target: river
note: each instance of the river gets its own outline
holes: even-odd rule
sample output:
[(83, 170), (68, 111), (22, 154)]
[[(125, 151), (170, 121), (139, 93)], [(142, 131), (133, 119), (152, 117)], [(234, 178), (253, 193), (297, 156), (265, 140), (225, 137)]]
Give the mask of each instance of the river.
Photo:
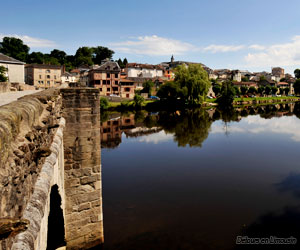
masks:
[[(101, 133), (104, 229), (105, 249), (165, 249), (259, 249), (269, 249), (259, 245), (251, 246), (235, 244), (238, 236), (259, 237), (296, 237), (300, 242), (300, 111), (300, 104), (278, 105), (240, 108), (226, 111), (214, 110), (202, 110), (148, 113), (144, 111), (124, 114), (112, 113), (102, 113)], [(280, 249), (292, 249), (297, 246), (287, 245)]]

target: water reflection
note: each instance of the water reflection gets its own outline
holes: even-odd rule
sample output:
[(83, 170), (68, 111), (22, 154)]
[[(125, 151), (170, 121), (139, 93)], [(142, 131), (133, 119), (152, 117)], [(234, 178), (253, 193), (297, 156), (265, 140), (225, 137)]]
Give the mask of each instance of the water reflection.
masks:
[[(144, 139), (140, 141), (159, 141), (168, 140), (171, 134), (174, 140), (180, 148), (185, 146), (196, 147), (201, 147), (203, 143), (207, 138), (210, 133), (222, 133), (229, 134), (230, 132), (253, 133), (257, 133), (270, 132), (288, 134), (296, 141), (300, 141), (300, 132), (296, 120), (287, 119), (283, 121), (282, 118), (279, 123), (275, 120), (269, 121), (273, 117), (294, 116), (300, 118), (300, 104), (295, 104), (281, 104), (253, 107), (245, 107), (225, 110), (215, 109), (204, 110), (204, 109), (189, 110), (172, 112), (165, 112), (149, 113), (145, 111), (139, 111), (135, 113), (112, 113), (104, 112), (101, 119), (101, 146), (104, 148), (115, 148), (119, 146), (122, 141), (122, 136), (123, 132), (127, 137), (136, 137), (143, 136), (155, 133), (160, 133), (155, 140), (151, 139)], [(244, 117), (248, 117), (244, 128), (239, 128), (232, 123), (229, 128), (227, 123), (234, 122), (239, 122)], [(221, 120), (224, 124), (216, 124), (212, 127), (213, 122)]]
[[(295, 236), (300, 242), (300, 185), (300, 174), (298, 157), (300, 132), (300, 106), (296, 104), (237, 108), (223, 111), (217, 109), (151, 113), (144, 111), (127, 114), (106, 114), (106, 119), (102, 121), (102, 156), (104, 196), (105, 249), (248, 249), (260, 249), (258, 246), (236, 246), (235, 242), (237, 235), (257, 236)], [(294, 249), (285, 245), (282, 249)], [(269, 249), (264, 245), (262, 249)]]

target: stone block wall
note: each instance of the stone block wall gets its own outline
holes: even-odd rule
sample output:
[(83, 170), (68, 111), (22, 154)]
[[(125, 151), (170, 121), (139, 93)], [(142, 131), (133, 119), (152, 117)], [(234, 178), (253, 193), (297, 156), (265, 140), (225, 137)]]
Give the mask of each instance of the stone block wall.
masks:
[[(34, 191), (34, 187), (46, 157), (51, 154), (50, 146), (58, 126), (61, 109), (61, 98), (58, 91), (52, 90), (41, 92), (35, 95), (27, 96), (13, 103), (0, 107), (0, 203), (0, 218), (10, 218), (11, 221), (17, 221), (23, 218), (25, 209)], [(0, 241), (0, 249), (11, 249), (12, 237), (4, 238)]]
[(66, 121), (66, 125), (64, 133), (65, 176), (65, 221), (67, 249), (86, 249), (103, 243), (103, 226), (102, 205), (101, 170), (100, 123), (100, 98), (98, 89), (80, 88), (61, 89), (63, 101), (63, 116)]

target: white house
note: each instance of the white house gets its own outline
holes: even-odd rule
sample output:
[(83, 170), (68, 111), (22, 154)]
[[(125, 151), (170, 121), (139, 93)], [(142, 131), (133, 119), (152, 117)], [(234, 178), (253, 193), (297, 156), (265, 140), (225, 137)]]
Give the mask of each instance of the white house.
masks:
[(25, 83), (24, 68), (25, 63), (8, 56), (4, 55), (5, 54), (0, 53), (0, 66), (2, 66), (6, 68), (7, 69), (6, 76), (8, 78), (8, 82), (19, 83)]
[(163, 77), (163, 67), (160, 65), (141, 64), (133, 63), (129, 63), (128, 65), (127, 63), (126, 71), (128, 77), (149, 78)]
[(67, 83), (67, 84), (71, 83), (75, 83), (77, 81), (76, 76), (71, 74), (67, 72), (66, 72), (62, 74), (61, 77), (61, 82), (62, 84)]

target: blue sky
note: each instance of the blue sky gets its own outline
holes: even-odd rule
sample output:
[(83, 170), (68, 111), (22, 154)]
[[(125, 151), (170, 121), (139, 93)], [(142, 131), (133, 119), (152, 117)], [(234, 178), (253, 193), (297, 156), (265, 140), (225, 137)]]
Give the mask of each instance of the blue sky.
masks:
[(115, 51), (114, 59), (126, 57), (130, 62), (157, 63), (170, 60), (172, 53), (176, 60), (181, 60), (201, 62), (212, 68), (247, 69), (251, 71), (271, 70), (271, 67), (278, 66), (284, 67), (287, 72), (292, 72), (296, 68), (300, 67), (300, 20), (299, 16), (300, 0), (283, 1), (275, 0), (187, 0), (183, 1), (173, 0), (117, 0), (113, 1), (93, 0), (78, 1), (60, 0), (44, 1), (30, 0), (9, 0), (1, 3), (1, 19), (6, 21), (0, 22), (0, 38), (4, 36), (16, 36), (21, 38), (31, 47), (31, 51), (37, 51), (48, 52), (55, 48), (63, 50), (72, 55), (79, 46), (107, 46)]

